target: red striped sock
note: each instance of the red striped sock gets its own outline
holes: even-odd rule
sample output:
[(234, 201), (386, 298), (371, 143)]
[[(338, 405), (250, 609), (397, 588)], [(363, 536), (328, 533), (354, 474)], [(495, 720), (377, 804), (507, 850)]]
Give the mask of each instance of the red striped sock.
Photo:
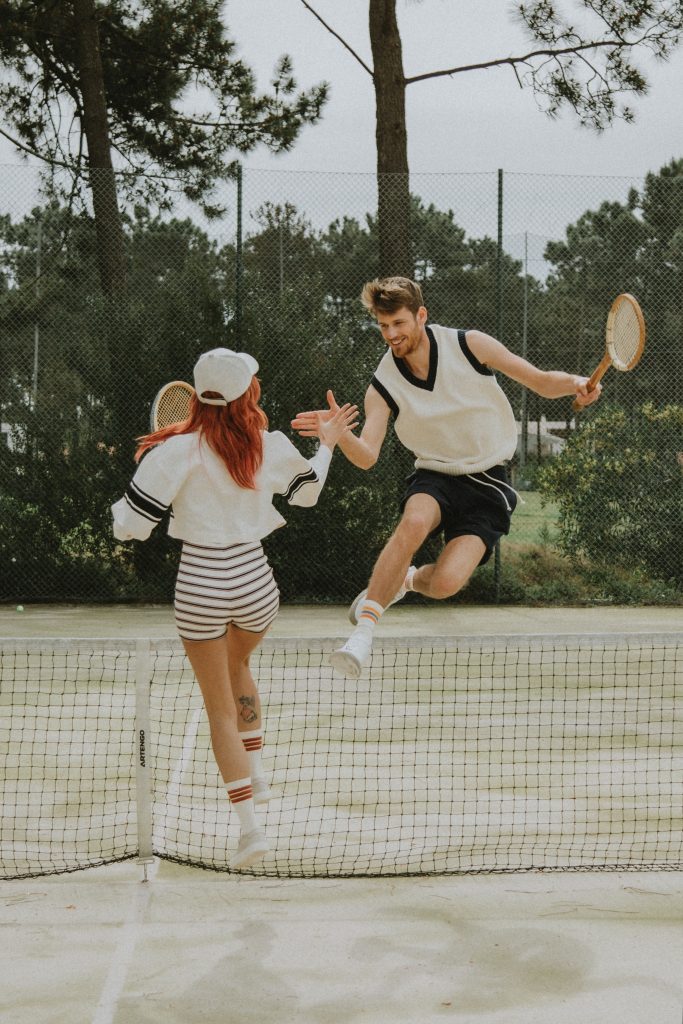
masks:
[(259, 729), (242, 732), (240, 734), (245, 749), (248, 755), (251, 775), (252, 778), (263, 778), (262, 758), (263, 738), (263, 731), (260, 727)]
[(228, 783), (228, 795), (231, 803), (236, 804), (253, 797), (251, 779), (240, 780), (236, 783)]
[(257, 825), (253, 795), (251, 777), (231, 781), (226, 783), (227, 792), (231, 805), (237, 813), (240, 821), (242, 832), (252, 831)]

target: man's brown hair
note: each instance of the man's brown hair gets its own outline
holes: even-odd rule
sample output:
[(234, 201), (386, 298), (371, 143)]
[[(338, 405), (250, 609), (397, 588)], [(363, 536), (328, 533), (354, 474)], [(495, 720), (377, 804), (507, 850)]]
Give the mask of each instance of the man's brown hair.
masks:
[(421, 290), (418, 284), (410, 279), (398, 276), (378, 279), (366, 283), (361, 294), (361, 300), (364, 306), (375, 316), (380, 313), (391, 314), (402, 308), (406, 307), (415, 315), (424, 303)]

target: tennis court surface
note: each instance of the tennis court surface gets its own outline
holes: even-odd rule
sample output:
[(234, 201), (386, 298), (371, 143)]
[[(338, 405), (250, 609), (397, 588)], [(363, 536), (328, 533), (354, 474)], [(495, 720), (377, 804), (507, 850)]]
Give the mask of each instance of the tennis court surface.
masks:
[[(259, 663), (271, 770), (278, 794), (264, 819), (275, 849), (258, 870), (241, 876), (224, 872), (233, 827), (216, 786), (201, 705), (175, 640), (170, 608), (36, 608), (0, 610), (2, 655), (5, 777), (2, 853), (9, 879), (0, 883), (4, 909), (4, 1019), (11, 1023), (211, 1021), (416, 1022), (680, 1022), (683, 1018), (683, 724), (683, 634), (680, 609), (400, 608), (385, 618), (371, 669), (358, 683), (334, 679), (325, 664), (331, 638), (346, 634), (344, 609), (284, 609)], [(142, 779), (135, 736), (141, 712), (148, 738)], [(143, 869), (136, 858), (141, 849), (155, 856)]]

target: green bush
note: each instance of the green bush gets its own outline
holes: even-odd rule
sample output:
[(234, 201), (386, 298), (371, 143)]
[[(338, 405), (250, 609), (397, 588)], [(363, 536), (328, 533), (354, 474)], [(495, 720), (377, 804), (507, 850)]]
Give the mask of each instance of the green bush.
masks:
[(559, 539), (559, 548), (570, 556), (587, 559), (596, 566), (638, 570), (681, 589), (683, 584), (683, 406), (671, 405), (658, 408), (649, 403), (632, 410), (610, 406), (595, 412), (569, 439), (563, 453), (545, 465), (539, 475), (540, 491), (558, 505)]

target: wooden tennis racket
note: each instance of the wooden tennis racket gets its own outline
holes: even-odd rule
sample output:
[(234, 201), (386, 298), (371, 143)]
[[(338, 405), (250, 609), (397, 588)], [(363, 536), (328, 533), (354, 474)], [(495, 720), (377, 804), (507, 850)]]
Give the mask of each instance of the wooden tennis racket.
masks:
[(181, 381), (173, 381), (163, 386), (156, 395), (151, 408), (150, 420), (151, 430), (155, 431), (188, 418), (191, 398), (194, 394), (194, 388), (188, 383)]
[[(621, 293), (613, 302), (608, 315), (606, 327), (606, 352), (601, 361), (589, 379), (588, 390), (592, 391), (610, 367), (623, 372), (632, 370), (640, 360), (644, 349), (646, 338), (646, 330), (644, 318), (640, 307), (636, 299), (628, 293)], [(575, 399), (572, 409), (577, 410), (584, 408)]]

